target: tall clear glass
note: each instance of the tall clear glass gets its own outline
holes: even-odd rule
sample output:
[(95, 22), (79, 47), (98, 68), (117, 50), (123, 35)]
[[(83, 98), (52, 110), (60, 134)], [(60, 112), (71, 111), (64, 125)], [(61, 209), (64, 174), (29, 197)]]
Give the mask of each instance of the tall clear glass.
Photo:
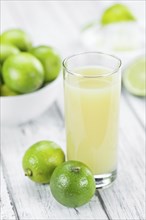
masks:
[(67, 160), (77, 160), (82, 162), (89, 166), (95, 176), (96, 186), (98, 188), (102, 188), (108, 186), (116, 179), (117, 171), (117, 161), (118, 139), (119, 106), (120, 102), (121, 80), (121, 62), (117, 57), (99, 52), (88, 52), (84, 53), (78, 54), (66, 58), (63, 62), (64, 73), (65, 107), (66, 136), (67, 154)]

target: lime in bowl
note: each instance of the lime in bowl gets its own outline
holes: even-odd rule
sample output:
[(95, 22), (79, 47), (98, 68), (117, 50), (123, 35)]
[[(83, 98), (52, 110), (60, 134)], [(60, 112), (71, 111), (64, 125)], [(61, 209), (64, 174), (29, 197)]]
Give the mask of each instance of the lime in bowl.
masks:
[(28, 121), (35, 119), (39, 116), (49, 108), (57, 98), (59, 86), (60, 86), (61, 77), (58, 77), (58, 78), (42, 88), (34, 92), (26, 94), (15, 96), (4, 96), (0, 97), (1, 105), (1, 121), (2, 125), (15, 125), (27, 122)]

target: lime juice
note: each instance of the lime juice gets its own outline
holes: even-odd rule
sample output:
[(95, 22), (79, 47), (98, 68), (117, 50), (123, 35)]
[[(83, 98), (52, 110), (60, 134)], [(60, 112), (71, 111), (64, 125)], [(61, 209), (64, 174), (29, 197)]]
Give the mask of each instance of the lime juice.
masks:
[(120, 94), (120, 85), (121, 83), (119, 79), (120, 75), (118, 72), (113, 74), (112, 69), (101, 66), (85, 66), (83, 67), (79, 67), (73, 70), (79, 77), (75, 77), (71, 74), (68, 75), (64, 83), (65, 91), (65, 107), (67, 150), (67, 156), (68, 160), (78, 160), (84, 163), (90, 167), (94, 175), (97, 175), (110, 173), (116, 170), (117, 162), (118, 129), (119, 108)]

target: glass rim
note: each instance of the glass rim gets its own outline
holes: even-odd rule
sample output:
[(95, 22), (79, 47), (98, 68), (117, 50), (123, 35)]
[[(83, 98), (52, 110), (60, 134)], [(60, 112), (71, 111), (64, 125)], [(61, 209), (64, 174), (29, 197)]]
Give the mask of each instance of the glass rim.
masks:
[[(106, 77), (111, 75), (117, 73), (120, 68), (122, 64), (122, 63), (121, 59), (111, 54), (106, 53), (98, 51), (93, 51), (89, 52), (83, 52), (74, 54), (65, 58), (62, 63), (64, 69), (69, 73), (75, 76), (83, 78), (91, 78)], [(67, 64), (68, 61), (72, 58), (76, 57), (80, 55), (84, 55), (85, 54), (94, 54), (103, 55), (113, 58), (119, 62), (118, 66), (117, 66), (112, 72), (100, 75), (100, 74), (96, 75), (92, 76), (94, 75), (83, 75), (79, 73), (77, 73), (69, 69), (66, 64)]]

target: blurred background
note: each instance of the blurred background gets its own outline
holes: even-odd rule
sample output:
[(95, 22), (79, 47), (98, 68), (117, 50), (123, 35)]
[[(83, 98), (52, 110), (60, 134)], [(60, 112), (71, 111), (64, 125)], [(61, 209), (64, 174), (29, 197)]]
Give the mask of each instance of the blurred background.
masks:
[[(31, 38), (34, 47), (40, 45), (47, 45), (54, 48), (60, 56), (62, 60), (67, 56), (76, 53), (88, 51), (98, 51), (107, 52), (116, 55), (122, 59), (123, 69), (132, 61), (136, 58), (145, 54), (145, 1), (142, 0), (138, 1), (120, 1), (116, 0), (112, 1), (33, 1), (1, 1), (1, 33), (7, 30), (15, 28), (16, 29), (20, 29), (26, 32)], [(58, 102), (63, 110), (63, 92), (62, 83), (60, 82), (57, 88), (58, 94)], [(110, 10), (109, 16), (106, 10), (116, 4), (120, 4), (124, 5), (124, 9), (119, 5), (114, 10)], [(116, 18), (115, 13), (118, 13), (122, 14), (120, 18)], [(140, 70), (139, 64), (137, 66)]]
[[(145, 1), (120, 1), (116, 0), (112, 1), (30, 1), (16, 1), (2, 1), (1, 6), (2, 6), (1, 17), (1, 30), (2, 32), (10, 28), (20, 28), (28, 32), (33, 40), (34, 44), (47, 44), (55, 47), (61, 52), (63, 56), (66, 55), (81, 51), (80, 39), (81, 35), (81, 31), (84, 26), (89, 23), (95, 21), (99, 22), (103, 12), (106, 8), (115, 3), (122, 3), (128, 6), (136, 18), (140, 26), (144, 28), (145, 26)], [(85, 50), (84, 48), (81, 50)]]

